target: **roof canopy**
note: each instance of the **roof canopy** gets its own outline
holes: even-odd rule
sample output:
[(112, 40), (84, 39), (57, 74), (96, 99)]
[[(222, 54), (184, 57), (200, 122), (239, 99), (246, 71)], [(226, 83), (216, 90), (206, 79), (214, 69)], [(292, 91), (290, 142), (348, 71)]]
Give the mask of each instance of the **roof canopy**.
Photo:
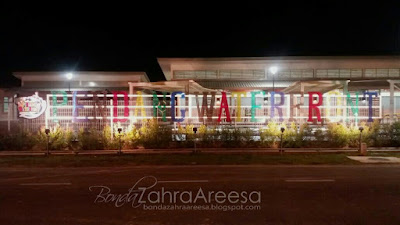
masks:
[(129, 85), (130, 89), (134, 89), (151, 90), (163, 92), (183, 92), (187, 94), (192, 94), (196, 92), (212, 92), (219, 91), (221, 90), (210, 89), (202, 87), (201, 85), (192, 80), (181, 80), (179, 81), (165, 81), (146, 83), (148, 82), (129, 82)]

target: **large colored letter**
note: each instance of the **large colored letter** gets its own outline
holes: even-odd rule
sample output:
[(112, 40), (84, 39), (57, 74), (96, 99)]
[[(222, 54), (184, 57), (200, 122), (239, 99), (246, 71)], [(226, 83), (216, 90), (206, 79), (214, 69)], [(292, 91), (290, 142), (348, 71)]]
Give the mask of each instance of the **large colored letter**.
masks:
[[(284, 105), (284, 93), (282, 92), (271, 92), (271, 118), (274, 118), (275, 114), (275, 109), (277, 109), (280, 119), (281, 123), (283, 120), (283, 116), (282, 109), (283, 108), (279, 107)], [(281, 100), (279, 105), (277, 104), (275, 104), (275, 94), (279, 94), (281, 96)]]
[[(53, 121), (56, 122), (58, 122), (57, 115), (57, 109), (60, 105), (61, 106), (67, 105), (68, 100), (67, 95), (68, 94), (64, 91), (52, 91), (51, 94), (52, 92), (53, 106), (53, 115), (52, 115), (54, 119)], [(57, 94), (62, 94), (63, 96), (63, 100), (61, 104), (58, 104), (57, 99), (56, 93)]]
[[(320, 106), (324, 103), (323, 102), (322, 93), (320, 92), (308, 92), (309, 96), (309, 115), (308, 122), (312, 122), (313, 121), (312, 118), (313, 109), (315, 109), (316, 115), (319, 122), (321, 121), (320, 109), (317, 107)], [(313, 96), (314, 94), (318, 95), (318, 99), (319, 99), (318, 103), (314, 104), (313, 101)]]
[[(342, 117), (342, 108), (341, 110), (342, 104), (342, 97), (339, 95), (341, 95), (339, 91), (331, 91), (327, 93), (325, 101), (325, 116), (327, 119), (328, 117), (331, 122), (335, 122), (339, 120), (340, 117)], [(330, 116), (331, 108), (335, 108), (334, 106), (331, 106), (331, 98), (333, 97), (337, 98), (336, 99), (336, 115), (333, 117)]]
[[(347, 96), (346, 101), (347, 99), (347, 105), (350, 105), (351, 109), (352, 112), (355, 117), (355, 122), (358, 123), (359, 109), (358, 104), (359, 106), (359, 100), (358, 98), (359, 94), (358, 92), (354, 93), (356, 94), (356, 106), (354, 106), (354, 105), (349, 92), (347, 92)], [(349, 114), (349, 110), (347, 107), (347, 122), (348, 120)]]
[(373, 107), (373, 96), (378, 96), (378, 93), (376, 92), (371, 92), (365, 91), (363, 96), (367, 95), (369, 96), (368, 100), (369, 106), (369, 115), (368, 122), (373, 122), (372, 115), (373, 117), (372, 105)]
[(263, 91), (254, 91), (256, 92), (251, 92), (251, 122), (257, 122), (256, 118), (255, 120), (256, 110), (257, 108), (261, 108), (261, 105), (260, 104), (256, 104), (256, 96), (257, 94), (261, 94), (265, 95), (265, 92)]
[(153, 92), (153, 117), (158, 117), (158, 110), (161, 111), (162, 115), (162, 119), (165, 123), (167, 121), (166, 116), (166, 94), (167, 93), (163, 92), (163, 100), (161, 104), (157, 96), (157, 94), (154, 90)]
[(229, 110), (229, 106), (227, 102), (226, 92), (223, 92), (221, 93), (222, 95), (220, 109), (218, 120), (218, 122), (221, 122), (222, 109), (225, 109), (226, 119), (227, 122), (231, 122), (230, 114)]
[(123, 94), (124, 96), (124, 117), (126, 117), (122, 119), (118, 118), (113, 118), (113, 122), (124, 122), (128, 120), (127, 117), (129, 117), (129, 111), (128, 104), (129, 106), (128, 96), (127, 92), (123, 91), (114, 91), (113, 94), (114, 95), (113, 98), (113, 117), (118, 117), (118, 107), (117, 109), (118, 103), (118, 94)]
[(138, 96), (137, 95), (136, 102), (136, 106), (134, 112), (134, 117), (138, 117), (139, 107), (141, 110), (141, 115), (142, 117), (146, 117), (146, 112), (144, 107), (142, 93), (141, 91), (138, 91), (136, 92)]
[(208, 122), (212, 122), (212, 118), (215, 102), (215, 96), (216, 92), (211, 92), (211, 102), (209, 108), (207, 105), (207, 98), (208, 92), (203, 92), (203, 97), (201, 110), (199, 106), (198, 92), (195, 92), (196, 102), (197, 106), (198, 116), (200, 122), (204, 122), (204, 113), (206, 113), (207, 119)]
[(182, 92), (173, 92), (171, 95), (171, 117), (173, 122), (183, 122), (185, 118), (185, 109), (181, 109), (182, 118), (178, 119), (176, 119), (175, 114), (175, 95), (177, 94), (181, 94), (181, 100), (182, 98), (184, 102), (185, 100), (185, 94)]
[[(94, 91), (92, 92), (93, 96), (93, 112), (95, 120), (97, 117), (97, 110), (103, 119), (107, 118), (106, 117), (106, 109), (107, 95), (107, 91)], [(99, 94), (103, 94), (102, 104), (100, 101), (98, 97)]]
[[(82, 105), (78, 103), (80, 102), (77, 102), (81, 99), (78, 97), (77, 98), (78, 91), (74, 91), (73, 94), (73, 117), (72, 122), (82, 122), (87, 121), (87, 117), (86, 117), (83, 119), (77, 119), (79, 113), (79, 109), (83, 109), (85, 107)], [(87, 92), (80, 91), (79, 94), (86, 94)]]
[(236, 111), (236, 121), (239, 122), (241, 121), (241, 98), (243, 94), (244, 98), (246, 96), (246, 92), (232, 92), (232, 96), (237, 96)]

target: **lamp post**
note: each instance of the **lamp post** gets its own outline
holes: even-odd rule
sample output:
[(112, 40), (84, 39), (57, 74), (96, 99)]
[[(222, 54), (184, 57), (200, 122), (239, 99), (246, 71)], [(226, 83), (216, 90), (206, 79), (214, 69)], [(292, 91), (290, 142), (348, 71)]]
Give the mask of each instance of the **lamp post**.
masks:
[(285, 130), (285, 128), (283, 127), (280, 128), (281, 134), (281, 139), (280, 137), (281, 141), (280, 146), (280, 150), (279, 151), (281, 155), (283, 152), (283, 148), (282, 150), (283, 144), (283, 134)]
[(196, 143), (197, 140), (196, 135), (197, 131), (197, 127), (193, 127), (193, 131), (195, 136), (194, 143), (194, 151), (196, 154), (197, 151), (197, 149), (196, 146), (197, 148)]
[(49, 136), (50, 130), (51, 129), (47, 128), (45, 129), (45, 133), (47, 137), (46, 150), (47, 150), (46, 155), (48, 156), (50, 154), (49, 151)]
[(118, 154), (122, 154), (121, 138), (121, 136), (122, 128), (120, 127), (118, 128), (119, 138), (119, 150)]
[(276, 72), (277, 74), (278, 68), (275, 66), (273, 66), (269, 68), (270, 73), (272, 74), (273, 88), (273, 93), (274, 91), (274, 79)]
[(69, 72), (70, 73), (66, 73), (66, 75), (65, 75), (68, 81), (68, 91), (70, 91), (70, 86), (71, 80), (73, 77), (73, 73)]
[(361, 145), (362, 139), (362, 133), (364, 129), (361, 125), (359, 128), (360, 133), (359, 140), (359, 150), (361, 154), (362, 148), (361, 150), (362, 143)]

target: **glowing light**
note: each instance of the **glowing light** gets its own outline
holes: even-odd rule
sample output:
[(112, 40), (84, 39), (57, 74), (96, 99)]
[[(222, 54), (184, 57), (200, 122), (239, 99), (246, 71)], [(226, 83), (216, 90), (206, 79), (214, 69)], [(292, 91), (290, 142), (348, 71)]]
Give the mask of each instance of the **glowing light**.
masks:
[(96, 86), (96, 83), (92, 82), (89, 82), (89, 86), (92, 87)]
[(269, 70), (274, 76), (278, 70), (279, 69), (275, 66), (273, 66), (269, 68)]
[(67, 73), (66, 72), (66, 77), (69, 81), (70, 80), (73, 78), (73, 73), (69, 73), (71, 72)]

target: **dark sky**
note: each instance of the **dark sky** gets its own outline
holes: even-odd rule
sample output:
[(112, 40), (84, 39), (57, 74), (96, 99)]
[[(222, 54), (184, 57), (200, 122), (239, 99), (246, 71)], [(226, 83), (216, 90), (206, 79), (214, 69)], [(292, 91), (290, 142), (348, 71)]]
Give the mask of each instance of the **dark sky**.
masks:
[(361, 5), (352, 5), (345, 3), (303, 4), (295, 4), (282, 0), (280, 5), (272, 4), (268, 1), (251, 2), (243, 1), (237, 4), (231, 2), (224, 5), (205, 1), (188, 1), (177, 4), (166, 1), (159, 3), (130, 1), (126, 4), (115, 1), (100, 1), (87, 4), (77, 1), (41, 3), (34, 1), (27, 3), (10, 1), (0, 3), (0, 66), (1, 86), (17, 84), (11, 75), (11, 71), (68, 71), (72, 70), (111, 71), (146, 71), (152, 81), (162, 80), (163, 76), (156, 62), (156, 57), (225, 57), (307, 55), (392, 55), (400, 53), (400, 10), (399, 3), (365, 3)]

